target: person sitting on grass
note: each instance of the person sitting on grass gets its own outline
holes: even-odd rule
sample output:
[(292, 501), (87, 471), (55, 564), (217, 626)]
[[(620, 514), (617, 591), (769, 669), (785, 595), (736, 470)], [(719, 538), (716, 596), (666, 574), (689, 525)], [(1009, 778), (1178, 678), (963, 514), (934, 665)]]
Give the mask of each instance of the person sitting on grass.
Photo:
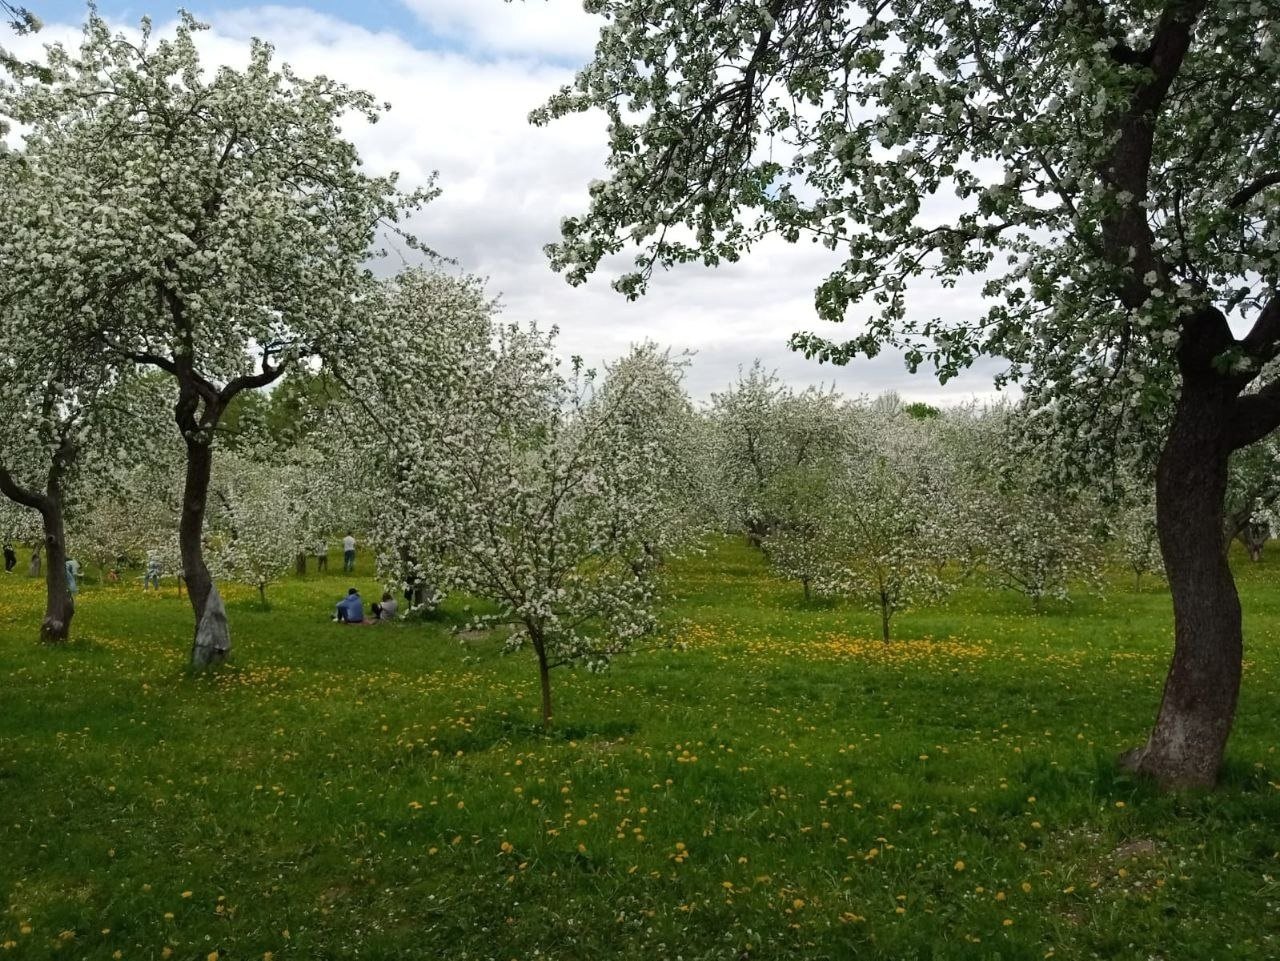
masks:
[(376, 603), (372, 606), (372, 611), (375, 621), (387, 621), (395, 619), (398, 608), (398, 603), (389, 592), (384, 592), (380, 602)]
[(364, 613), (363, 602), (356, 587), (351, 587), (346, 596), (337, 605), (334, 620), (341, 623), (359, 624), (364, 622)]

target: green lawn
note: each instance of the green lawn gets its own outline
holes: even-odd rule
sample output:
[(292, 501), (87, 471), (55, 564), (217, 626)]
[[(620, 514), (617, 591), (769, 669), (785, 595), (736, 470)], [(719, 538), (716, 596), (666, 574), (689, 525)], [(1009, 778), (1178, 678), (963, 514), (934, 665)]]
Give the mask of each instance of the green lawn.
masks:
[[(452, 636), (466, 614), (455, 604), (438, 623), (342, 629), (327, 614), (350, 580), (339, 572), (279, 584), (265, 613), (250, 588), (226, 588), (235, 641), (234, 664), (203, 678), (185, 672), (190, 610), (173, 589), (146, 596), (135, 583), (82, 592), (73, 646), (47, 651), (33, 642), (42, 601), (37, 583), (0, 576), (0, 958), (450, 958), (809, 959), (1280, 958), (1280, 643), (1279, 559), (1240, 563), (1249, 659), (1226, 785), (1216, 795), (1162, 796), (1114, 770), (1113, 756), (1140, 741), (1154, 715), (1172, 635), (1166, 592), (1137, 591), (1118, 573), (1110, 592), (1034, 616), (1023, 598), (972, 590), (894, 623), (901, 643), (880, 645), (872, 612), (802, 602), (798, 588), (772, 580), (751, 550), (727, 540), (671, 570), (668, 614), (676, 644), (643, 650), (602, 675), (556, 672), (557, 728), (549, 737), (537, 726), (537, 678), (531, 654), (503, 655), (498, 638)], [(356, 582), (368, 596), (375, 586), (365, 570)]]

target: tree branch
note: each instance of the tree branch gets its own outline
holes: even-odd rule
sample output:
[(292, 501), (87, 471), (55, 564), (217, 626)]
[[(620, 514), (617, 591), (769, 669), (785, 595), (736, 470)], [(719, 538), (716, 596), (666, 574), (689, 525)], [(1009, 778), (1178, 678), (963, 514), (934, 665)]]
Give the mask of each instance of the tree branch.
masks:
[(227, 383), (219, 393), (219, 401), (224, 405), (229, 403), (236, 395), (245, 390), (252, 390), (267, 386), (272, 383), (284, 373), (287, 364), (282, 363), (273, 368), (264, 357), (262, 368), (258, 373), (238, 376)]
[(1243, 187), (1227, 201), (1227, 207), (1233, 209), (1241, 207), (1255, 196), (1271, 186), (1280, 185), (1280, 171), (1272, 171), (1256, 178), (1251, 182)]
[(1233, 423), (1229, 429), (1228, 439), (1231, 450), (1238, 450), (1262, 439), (1280, 426), (1280, 380), (1274, 380), (1255, 392), (1241, 396), (1235, 403)]
[(0, 462), (0, 492), (11, 500), (20, 505), (39, 512), (44, 515), (51, 506), (46, 497), (19, 484), (11, 475), (4, 464)]
[(1250, 357), (1263, 361), (1270, 360), (1275, 354), (1277, 346), (1280, 341), (1280, 293), (1275, 293), (1258, 315), (1249, 331), (1241, 341), (1241, 346)]

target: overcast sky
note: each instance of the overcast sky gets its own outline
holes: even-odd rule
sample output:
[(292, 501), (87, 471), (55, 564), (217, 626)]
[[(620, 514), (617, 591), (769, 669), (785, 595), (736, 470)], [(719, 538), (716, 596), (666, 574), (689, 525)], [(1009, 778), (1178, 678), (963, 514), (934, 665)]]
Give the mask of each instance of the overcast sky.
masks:
[[(741, 264), (710, 270), (692, 266), (656, 276), (645, 298), (630, 304), (608, 286), (613, 273), (601, 273), (584, 287), (572, 288), (548, 267), (541, 247), (557, 237), (560, 217), (585, 210), (587, 183), (603, 174), (605, 130), (600, 116), (572, 117), (542, 129), (529, 126), (526, 115), (589, 60), (598, 26), (577, 0), (375, 0), (365, 3), (313, 0), (295, 5), (252, 6), (221, 0), (188, 0), (187, 7), (213, 27), (204, 44), (209, 61), (242, 63), (250, 36), (271, 40), (281, 58), (305, 74), (322, 73), (371, 91), (393, 109), (376, 127), (353, 124), (348, 131), (372, 171), (399, 170), (407, 185), (421, 182), (435, 169), (444, 194), (412, 225), (428, 244), (487, 281), (501, 297), (507, 318), (560, 327), (560, 350), (599, 364), (644, 339), (696, 352), (688, 387), (700, 399), (728, 383), (757, 357), (795, 386), (832, 382), (851, 395), (895, 389), (905, 397), (944, 403), (992, 396), (990, 363), (941, 388), (929, 373), (910, 376), (892, 353), (841, 368), (817, 365), (786, 349), (787, 337), (797, 329), (843, 330), (815, 321), (812, 290), (833, 263), (832, 254), (810, 244), (767, 243)], [(46, 22), (39, 40), (72, 40), (85, 8), (69, 0), (23, 0)], [(979, 312), (979, 300), (972, 289), (918, 292), (912, 307), (922, 314)], [(149, 13), (160, 29), (172, 22), (177, 6), (99, 0), (100, 13), (124, 27)]]

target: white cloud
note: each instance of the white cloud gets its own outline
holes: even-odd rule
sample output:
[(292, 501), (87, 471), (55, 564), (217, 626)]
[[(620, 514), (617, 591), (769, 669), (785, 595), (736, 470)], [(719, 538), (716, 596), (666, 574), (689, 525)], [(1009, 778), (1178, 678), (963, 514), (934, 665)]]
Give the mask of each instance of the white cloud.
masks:
[(554, 57), (585, 62), (593, 48), (602, 19), (585, 13), (581, 0), (401, 0), (435, 35), (460, 44), (470, 51)]
[[(273, 6), (204, 15), (214, 28), (201, 39), (208, 63), (244, 63), (250, 35), (272, 40), (280, 57), (305, 75), (322, 73), (369, 90), (393, 108), (376, 126), (353, 122), (347, 131), (372, 171), (399, 170), (406, 185), (417, 185), (438, 169), (444, 194), (414, 222), (415, 231), (436, 250), (457, 258), (462, 268), (487, 277), (510, 319), (560, 326), (562, 351), (599, 364), (643, 339), (698, 351), (689, 385), (701, 396), (730, 382), (737, 368), (759, 357), (795, 385), (834, 381), (852, 394), (896, 389), (908, 398), (964, 400), (991, 392), (991, 364), (941, 389), (926, 372), (911, 378), (891, 353), (844, 368), (821, 367), (787, 351), (786, 340), (796, 329), (819, 329), (839, 338), (844, 329), (815, 321), (812, 289), (836, 261), (831, 253), (811, 244), (767, 243), (743, 262), (713, 270), (689, 266), (655, 277), (649, 295), (631, 304), (609, 289), (611, 273), (603, 272), (583, 288), (571, 288), (548, 268), (541, 246), (557, 238), (560, 217), (585, 209), (587, 182), (602, 174), (606, 150), (602, 117), (576, 116), (541, 129), (527, 125), (527, 112), (572, 76), (572, 68), (524, 56), (554, 47), (529, 18), (563, 18), (571, 25), (569, 0), (508, 6), (500, 0), (412, 0), (423, 16), (451, 17), (475, 42), (465, 46), (500, 49), (493, 37), (508, 30), (511, 55), (476, 56), (450, 49), (419, 49), (391, 33), (373, 31), (299, 7)], [(922, 290), (912, 305), (921, 313), (978, 313), (977, 285), (952, 291)], [(41, 40), (67, 38), (66, 29), (52, 25)]]

